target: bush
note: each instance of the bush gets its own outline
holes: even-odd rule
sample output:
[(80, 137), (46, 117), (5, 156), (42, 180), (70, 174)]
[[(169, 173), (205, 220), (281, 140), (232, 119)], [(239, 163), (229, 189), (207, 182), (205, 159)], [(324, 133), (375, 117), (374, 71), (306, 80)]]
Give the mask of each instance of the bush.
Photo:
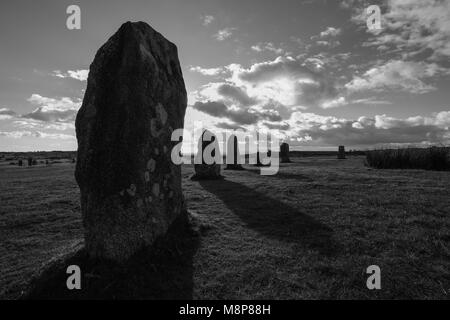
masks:
[(415, 148), (393, 149), (372, 150), (366, 152), (366, 164), (369, 166), (380, 169), (414, 169), (437, 170), (450, 170), (450, 148), (446, 147), (431, 147), (429, 148)]

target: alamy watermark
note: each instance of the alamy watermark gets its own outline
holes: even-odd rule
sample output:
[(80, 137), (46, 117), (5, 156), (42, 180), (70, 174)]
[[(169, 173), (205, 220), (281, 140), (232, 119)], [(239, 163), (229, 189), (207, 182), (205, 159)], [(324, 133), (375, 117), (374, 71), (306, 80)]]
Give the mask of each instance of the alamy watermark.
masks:
[[(274, 135), (267, 131), (245, 131), (240, 129), (232, 130), (217, 130), (205, 129), (201, 121), (196, 121), (192, 131), (181, 128), (173, 131), (171, 137), (172, 141), (178, 142), (173, 148), (171, 152), (171, 159), (173, 163), (177, 165), (186, 164), (223, 164), (225, 159), (225, 164), (257, 164), (261, 165), (261, 175), (275, 175), (279, 169), (279, 139)], [(194, 155), (183, 156), (182, 151), (182, 147), (189, 149)], [(221, 150), (226, 150), (226, 156), (222, 157)], [(183, 141), (183, 136), (191, 138), (187, 141)], [(235, 141), (237, 141), (237, 145), (233, 146)]]
[(382, 29), (381, 24), (381, 10), (379, 6), (377, 5), (370, 5), (370, 6), (366, 8), (366, 13), (368, 16), (366, 22), (366, 24), (369, 30), (380, 30)]
[(79, 6), (77, 5), (69, 5), (66, 10), (66, 13), (69, 14), (66, 21), (66, 25), (67, 29), (72, 30), (80, 30), (81, 28), (81, 10)]

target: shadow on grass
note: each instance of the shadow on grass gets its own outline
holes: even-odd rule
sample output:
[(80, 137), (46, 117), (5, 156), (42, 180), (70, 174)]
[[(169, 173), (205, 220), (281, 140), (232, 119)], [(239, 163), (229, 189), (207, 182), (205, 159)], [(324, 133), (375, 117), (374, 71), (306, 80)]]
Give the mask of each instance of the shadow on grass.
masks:
[(324, 224), (296, 209), (284, 203), (241, 184), (227, 180), (220, 181), (199, 181), (200, 185), (206, 190), (216, 195), (235, 214), (246, 223), (248, 227), (255, 230), (268, 237), (274, 238), (282, 241), (293, 242), (306, 246), (325, 255), (332, 255), (336, 254), (337, 248), (337, 244), (333, 242), (332, 236), (333, 230)]
[[(268, 178), (289, 179), (299, 180), (297, 181), (306, 182), (314, 182), (315, 180), (311, 178), (311, 177), (305, 174), (299, 174), (287, 173), (279, 171), (274, 175), (268, 175), (263, 177)], [(248, 172), (255, 174), (260, 175), (260, 170), (258, 169), (252, 169), (246, 168), (245, 170)]]
[[(51, 262), (32, 282), (28, 291), (23, 295), (21, 299), (192, 299), (193, 277), (193, 257), (198, 247), (200, 240), (198, 234), (194, 229), (195, 221), (183, 215), (174, 222), (166, 235), (155, 242), (154, 246), (142, 250), (125, 263), (121, 265), (108, 261), (89, 260), (83, 248), (59, 260)], [(67, 290), (66, 281), (69, 276), (66, 272), (66, 268), (72, 264), (80, 266), (82, 275), (81, 290)]]

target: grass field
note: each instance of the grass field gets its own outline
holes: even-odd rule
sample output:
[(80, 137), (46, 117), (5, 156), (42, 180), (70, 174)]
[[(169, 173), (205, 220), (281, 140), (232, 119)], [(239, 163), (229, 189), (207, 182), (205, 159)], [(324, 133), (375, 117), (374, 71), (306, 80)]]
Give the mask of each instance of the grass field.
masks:
[[(450, 290), (450, 172), (415, 170), (381, 170), (365, 168), (364, 157), (350, 157), (346, 160), (338, 160), (333, 157), (292, 158), (293, 163), (282, 165), (277, 176), (260, 176), (256, 167), (246, 166), (246, 171), (224, 171), (225, 180), (215, 181), (191, 181), (193, 166), (183, 166), (183, 187), (191, 217), (189, 230), (175, 227), (150, 251), (144, 251), (126, 266), (88, 264), (81, 251), (75, 254), (70, 261), (79, 263), (83, 273), (83, 290), (75, 293), (64, 289), (66, 275), (61, 270), (51, 273), (53, 284), (47, 286), (42, 296), (70, 298), (157, 298), (232, 299), (331, 299), (428, 298), (449, 299)], [(0, 298), (18, 298), (35, 272), (50, 259), (79, 248), (83, 244), (79, 202), (79, 192), (73, 176), (74, 164), (65, 163), (50, 166), (22, 167), (0, 166)], [(374, 264), (381, 267), (381, 290), (367, 290), (365, 268)]]

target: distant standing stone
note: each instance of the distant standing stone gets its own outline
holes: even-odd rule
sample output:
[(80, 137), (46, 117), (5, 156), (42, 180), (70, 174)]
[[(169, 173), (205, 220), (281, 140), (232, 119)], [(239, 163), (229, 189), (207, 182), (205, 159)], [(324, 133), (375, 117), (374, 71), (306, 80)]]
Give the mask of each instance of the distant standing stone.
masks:
[(222, 166), (214, 161), (210, 163), (206, 161), (204, 156), (204, 152), (207, 147), (212, 144), (214, 145), (214, 151), (211, 152), (211, 156), (215, 157), (217, 151), (217, 157), (220, 157), (219, 148), (218, 144), (217, 137), (209, 131), (205, 130), (202, 134), (199, 140), (198, 147), (196, 158), (196, 162), (202, 162), (194, 164), (195, 174), (190, 178), (193, 180), (209, 180), (220, 179), (222, 178), (220, 170)]
[(141, 248), (152, 244), (158, 236), (163, 235), (174, 220), (185, 209), (181, 187), (181, 167), (172, 163), (170, 153), (176, 142), (171, 142), (171, 134), (174, 128), (183, 128), (187, 99), (187, 95), (175, 45), (170, 42), (144, 22), (127, 22), (99, 49), (90, 68), (86, 91), (83, 102), (76, 119), (76, 129), (78, 148), (75, 176), (81, 192), (81, 206), (87, 252), (91, 257), (106, 258), (122, 262)]
[(339, 146), (338, 151), (338, 159), (346, 159), (345, 150), (345, 146)]
[(227, 165), (225, 169), (228, 170), (244, 170), (244, 169), (240, 163), (238, 163), (238, 159), (240, 159), (240, 156), (237, 137), (235, 135), (231, 135), (233, 136), (230, 136), (227, 142), (227, 150), (226, 161)]
[(33, 164), (33, 159), (30, 157), (28, 157), (27, 160), (28, 166), (32, 166)]
[(289, 156), (289, 145), (286, 143), (282, 143), (280, 146), (280, 162), (283, 163), (289, 163), (291, 162)]
[(23, 166), (23, 161), (24, 160), (20, 159), (18, 161), (18, 166)]

